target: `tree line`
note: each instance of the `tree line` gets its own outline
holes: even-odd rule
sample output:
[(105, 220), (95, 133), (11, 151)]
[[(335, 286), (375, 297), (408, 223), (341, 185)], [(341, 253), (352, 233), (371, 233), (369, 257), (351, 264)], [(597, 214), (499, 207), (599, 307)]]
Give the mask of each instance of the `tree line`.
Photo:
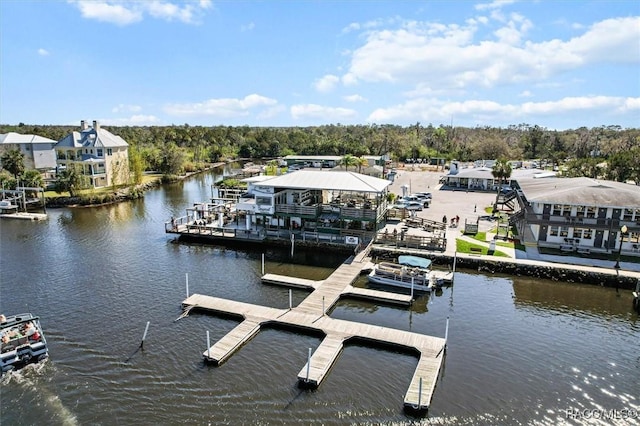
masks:
[[(288, 155), (331, 155), (360, 157), (364, 155), (382, 155), (388, 152), (393, 160), (400, 161), (417, 158), (440, 158), (463, 161), (504, 158), (512, 160), (539, 159), (551, 165), (564, 164), (568, 176), (586, 176), (621, 181), (633, 180), (640, 183), (640, 129), (616, 126), (586, 127), (560, 131), (523, 123), (502, 128), (489, 126), (469, 128), (463, 127), (423, 125), (419, 122), (410, 126), (387, 125), (330, 125), (303, 127), (200, 126), (181, 125), (163, 126), (103, 126), (112, 133), (120, 136), (128, 143), (133, 169), (154, 170), (166, 175), (174, 175), (200, 168), (202, 164), (238, 158), (275, 158)], [(14, 126), (0, 124), (0, 133), (14, 132), (26, 134), (35, 134), (59, 141), (70, 132), (78, 130), (76, 126), (28, 125), (21, 123)]]

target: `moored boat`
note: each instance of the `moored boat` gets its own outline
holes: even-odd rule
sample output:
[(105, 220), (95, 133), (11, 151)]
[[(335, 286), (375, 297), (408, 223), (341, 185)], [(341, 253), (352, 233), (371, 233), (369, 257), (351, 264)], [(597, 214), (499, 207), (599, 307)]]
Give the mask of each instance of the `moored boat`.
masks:
[(380, 285), (390, 286), (403, 288), (421, 292), (429, 292), (435, 289), (439, 284), (431, 269), (431, 260), (419, 257), (418, 256), (406, 256), (398, 256), (398, 263), (388, 262), (380, 262), (375, 264), (368, 276), (369, 282)]
[(0, 363), (0, 374), (12, 370), (21, 368), (28, 364), (42, 361), (48, 357), (48, 352), (46, 340), (38, 317), (28, 313), (24, 313), (6, 317), (0, 314), (0, 330), (1, 340)]

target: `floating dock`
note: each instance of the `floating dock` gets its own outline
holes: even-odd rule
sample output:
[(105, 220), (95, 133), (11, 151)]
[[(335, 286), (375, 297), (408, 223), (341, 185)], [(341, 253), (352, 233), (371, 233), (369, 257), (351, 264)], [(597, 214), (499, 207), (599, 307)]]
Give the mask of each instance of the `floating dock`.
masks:
[(345, 344), (351, 341), (366, 342), (379, 345), (397, 347), (417, 355), (419, 361), (404, 399), (405, 408), (418, 411), (427, 410), (430, 404), (444, 357), (447, 339), (384, 327), (331, 318), (327, 314), (341, 297), (347, 296), (364, 298), (381, 302), (407, 305), (411, 304), (411, 296), (367, 289), (355, 288), (351, 285), (360, 274), (365, 264), (362, 260), (343, 264), (326, 279), (321, 281), (305, 280), (266, 273), (261, 279), (264, 283), (310, 289), (312, 293), (297, 306), (286, 309), (279, 309), (196, 294), (190, 296), (182, 302), (184, 309), (202, 309), (219, 314), (237, 317), (243, 321), (203, 353), (204, 359), (218, 365), (226, 361), (232, 354), (249, 341), (259, 332), (262, 325), (275, 324), (288, 328), (316, 332), (325, 337), (312, 355), (310, 350), (308, 362), (300, 371), (297, 378), (301, 387), (317, 387), (327, 375), (342, 351)]
[(46, 220), (48, 215), (41, 213), (18, 212), (14, 213), (4, 213), (0, 214), (0, 218), (14, 219), (27, 220)]

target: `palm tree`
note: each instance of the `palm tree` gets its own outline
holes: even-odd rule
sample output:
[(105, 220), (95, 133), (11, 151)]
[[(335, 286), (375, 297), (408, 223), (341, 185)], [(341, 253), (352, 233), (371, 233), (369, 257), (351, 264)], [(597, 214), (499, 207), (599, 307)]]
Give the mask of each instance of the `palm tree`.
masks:
[(368, 167), (369, 163), (367, 159), (363, 157), (359, 157), (355, 159), (355, 164), (358, 168), (358, 173), (361, 173), (362, 169), (362, 167)]
[(356, 165), (356, 161), (357, 161), (356, 157), (350, 154), (346, 154), (340, 161), (340, 164), (344, 165), (346, 171), (351, 166), (352, 166)]
[(510, 178), (512, 171), (511, 164), (504, 158), (499, 158), (495, 163), (492, 168), (492, 176), (499, 181), (497, 188), (496, 201), (494, 205), (494, 212), (497, 211), (497, 206), (502, 185), (503, 181), (504, 181)]

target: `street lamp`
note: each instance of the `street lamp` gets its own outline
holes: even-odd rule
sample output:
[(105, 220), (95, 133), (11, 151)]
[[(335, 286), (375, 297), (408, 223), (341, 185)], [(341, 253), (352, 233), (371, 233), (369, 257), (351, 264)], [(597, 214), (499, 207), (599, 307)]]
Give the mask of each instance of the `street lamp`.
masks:
[(618, 272), (620, 268), (620, 263), (619, 265), (620, 259), (622, 246), (623, 242), (623, 238), (625, 234), (626, 234), (628, 229), (626, 225), (623, 225), (620, 230), (621, 231), (620, 236), (620, 244), (618, 252), (617, 257), (616, 263), (614, 267)]

